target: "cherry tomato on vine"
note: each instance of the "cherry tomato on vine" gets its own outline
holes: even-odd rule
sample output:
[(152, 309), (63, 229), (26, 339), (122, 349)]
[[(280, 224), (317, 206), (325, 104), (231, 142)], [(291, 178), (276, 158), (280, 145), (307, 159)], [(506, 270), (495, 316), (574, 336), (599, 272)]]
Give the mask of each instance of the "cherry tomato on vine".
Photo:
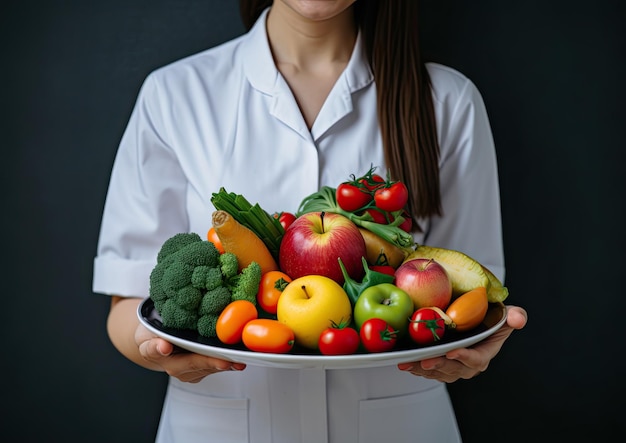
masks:
[(385, 179), (381, 176), (377, 174), (373, 174), (369, 177), (365, 176), (358, 181), (369, 190), (372, 191), (385, 184)]
[(295, 221), (296, 217), (293, 213), (283, 211), (283, 212), (278, 213), (274, 213), (273, 216), (274, 218), (278, 219), (284, 230), (285, 230)]
[(443, 337), (446, 330), (446, 325), (444, 319), (439, 312), (429, 307), (424, 307), (416, 310), (411, 316), (409, 324), (409, 334), (412, 340), (418, 344), (425, 345), (433, 343), (440, 340)]
[(336, 197), (337, 203), (344, 211), (353, 212), (365, 206), (372, 200), (372, 196), (367, 189), (358, 186), (348, 182), (344, 182), (339, 185), (336, 190)]
[(378, 209), (373, 208), (369, 208), (364, 212), (366, 212), (372, 217), (373, 221), (373, 222), (381, 224), (387, 224), (392, 221), (392, 216), (388, 221), (385, 214)]
[(355, 329), (343, 324), (335, 325), (326, 329), (321, 333), (318, 344), (318, 348), (323, 355), (349, 355), (357, 352), (360, 342), (359, 334)]
[(366, 350), (372, 353), (391, 351), (397, 342), (398, 332), (384, 320), (379, 318), (370, 318), (363, 323), (359, 331), (361, 342)]
[(410, 233), (412, 229), (413, 221), (413, 220), (409, 213), (405, 210), (404, 210), (401, 216), (405, 219), (404, 220), (398, 227), (406, 232)]
[(276, 314), (277, 310), (277, 304), (283, 290), (292, 279), (286, 274), (277, 270), (271, 270), (273, 271), (268, 271), (262, 275), (257, 296), (257, 303), (263, 310), (271, 314)]
[(243, 330), (242, 337), (243, 344), (252, 351), (270, 353), (284, 353), (288, 352), (292, 349), (295, 342), (295, 335), (292, 329), (285, 324), (277, 320), (271, 319), (260, 318), (249, 321), (245, 326)]
[(258, 318), (258, 312), (254, 304), (247, 300), (235, 300), (226, 306), (218, 318), (216, 325), (216, 333), (219, 340), (226, 344), (236, 344), (242, 341), (242, 335), (245, 325), (250, 321)]
[(376, 206), (380, 209), (390, 212), (402, 210), (408, 202), (408, 189), (404, 183), (400, 182), (396, 182), (388, 186), (377, 189), (374, 194), (374, 199)]

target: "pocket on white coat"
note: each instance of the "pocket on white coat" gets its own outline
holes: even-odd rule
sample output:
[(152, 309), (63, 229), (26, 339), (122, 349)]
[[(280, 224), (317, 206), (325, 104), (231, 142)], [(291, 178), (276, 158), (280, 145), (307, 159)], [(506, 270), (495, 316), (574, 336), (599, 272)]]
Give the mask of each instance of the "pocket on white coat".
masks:
[(457, 443), (461, 442), (457, 424), (449, 397), (444, 387), (439, 387), (414, 394), (359, 401), (359, 443), (377, 443), (385, 441), (392, 441), (396, 443)]
[(232, 443), (249, 443), (248, 408), (249, 403), (248, 399), (224, 398), (200, 395), (175, 387), (169, 387), (156, 441), (160, 443), (184, 443), (207, 442)]

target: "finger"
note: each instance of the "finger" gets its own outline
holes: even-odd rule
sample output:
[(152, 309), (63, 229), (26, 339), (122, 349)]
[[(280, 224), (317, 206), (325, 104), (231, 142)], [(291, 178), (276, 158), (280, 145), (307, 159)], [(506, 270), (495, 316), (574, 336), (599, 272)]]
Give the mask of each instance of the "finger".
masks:
[(445, 366), (446, 361), (446, 357), (437, 357), (415, 362), (403, 363), (398, 364), (397, 367), (401, 370), (410, 372), (416, 375), (424, 375), (422, 376), (430, 375)]
[(174, 351), (175, 350), (175, 346), (169, 342), (161, 339), (156, 338), (158, 339), (155, 339), (156, 343), (156, 349), (158, 353), (162, 356), (167, 356), (171, 355)]
[(208, 375), (221, 372), (235, 370), (241, 370), (241, 365), (237, 365), (232, 362), (220, 359), (213, 358), (191, 353), (183, 353), (170, 356), (165, 367), (166, 372), (171, 376), (178, 378), (182, 381), (196, 383)]
[(139, 351), (143, 358), (149, 361), (158, 363), (161, 360), (169, 356), (173, 350), (173, 346), (167, 342), (163, 340), (157, 338), (153, 338), (139, 343)]
[(425, 359), (419, 362), (419, 366), (426, 371), (438, 370), (440, 368), (445, 365), (446, 358), (442, 357), (435, 357), (437, 358), (433, 358)]
[(422, 362), (421, 369), (421, 373), (425, 374), (425, 376), (435, 376), (441, 379), (443, 378), (447, 381), (457, 380), (460, 378), (470, 378), (480, 372), (480, 369), (475, 367), (466, 365), (463, 361), (445, 358), (442, 359), (442, 360), (432, 365)]
[(475, 369), (469, 368), (457, 361), (443, 359), (442, 362), (433, 363), (433, 366), (426, 365), (426, 368), (419, 362), (398, 365), (400, 369), (407, 371), (414, 375), (449, 383), (453, 382), (461, 378), (467, 379), (471, 378), (481, 372)]
[(476, 349), (468, 348), (459, 348), (461, 349), (456, 349), (447, 353), (446, 356), (450, 361), (454, 361), (468, 368), (481, 372), (487, 369), (489, 359), (485, 359), (484, 355)]
[(522, 329), (526, 325), (528, 316), (526, 310), (520, 307), (516, 306), (507, 306), (507, 324), (514, 329)]
[(445, 357), (432, 357), (434, 358), (425, 359), (421, 361), (413, 362), (401, 363), (397, 365), (400, 370), (408, 371), (412, 371), (417, 369), (418, 367), (426, 371), (431, 370), (435, 370), (444, 364)]

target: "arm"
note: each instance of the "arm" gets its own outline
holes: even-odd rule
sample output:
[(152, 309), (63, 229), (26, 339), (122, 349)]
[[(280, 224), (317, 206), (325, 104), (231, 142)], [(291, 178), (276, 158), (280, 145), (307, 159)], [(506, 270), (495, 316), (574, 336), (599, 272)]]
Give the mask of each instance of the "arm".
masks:
[(136, 341), (135, 337), (140, 325), (136, 315), (136, 311), (141, 301), (141, 298), (129, 298), (116, 296), (112, 296), (110, 309), (107, 321), (107, 332), (112, 343), (119, 352), (134, 363), (152, 370), (163, 370), (160, 366), (144, 359), (140, 352), (139, 347)]
[(164, 372), (185, 382), (198, 382), (206, 376), (218, 372), (229, 370), (243, 370), (245, 365), (181, 351), (170, 343), (155, 336), (138, 322), (136, 312), (141, 299), (113, 296), (107, 323), (107, 331), (112, 342), (116, 349), (127, 358), (137, 364), (148, 369)]
[(142, 89), (120, 144), (112, 172), (104, 210), (97, 255), (94, 265), (93, 292), (112, 295), (107, 325), (107, 332), (115, 348), (128, 359), (145, 368), (166, 373), (183, 381), (196, 382), (209, 374), (226, 369), (241, 369), (245, 366), (181, 351), (170, 343), (156, 337), (140, 324), (136, 314), (138, 305), (149, 293), (149, 276), (156, 262), (156, 256), (164, 240), (176, 233), (187, 231), (189, 223), (185, 204), (186, 200), (187, 180), (174, 151), (168, 143), (166, 119), (161, 115), (161, 110), (168, 107), (160, 105), (157, 86), (148, 79)]

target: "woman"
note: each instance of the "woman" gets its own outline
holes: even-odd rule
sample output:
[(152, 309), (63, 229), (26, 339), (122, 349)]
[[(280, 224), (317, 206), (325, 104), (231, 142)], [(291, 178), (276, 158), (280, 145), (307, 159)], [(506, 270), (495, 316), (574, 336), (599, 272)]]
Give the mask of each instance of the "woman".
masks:
[(524, 327), (527, 313), (521, 308), (509, 307), (507, 324), (493, 336), (469, 349), (457, 349), (439, 358), (375, 369), (323, 370), (267, 369), (176, 351), (171, 344), (152, 335), (138, 323), (135, 309), (148, 292), (148, 277), (161, 244), (177, 232), (205, 233), (210, 226), (211, 194), (223, 186), (270, 211), (295, 211), (303, 198), (325, 185), (333, 186), (376, 165), (409, 185), (416, 242), (465, 251), (504, 278), (497, 169), (492, 137), (482, 99), (471, 81), (452, 69), (419, 60), (416, 0), (373, 1), (359, 0), (311, 1), (300, 0), (240, 1), (243, 20), (250, 32), (232, 41), (156, 70), (146, 78), (122, 140), (112, 173), (95, 264), (94, 291), (112, 295), (107, 331), (121, 353), (141, 366), (169, 374), (170, 380), (157, 438), (159, 442), (363, 442), (386, 441), (392, 429), (394, 441), (461, 441), (444, 383), (472, 377), (484, 371), (512, 331)]

